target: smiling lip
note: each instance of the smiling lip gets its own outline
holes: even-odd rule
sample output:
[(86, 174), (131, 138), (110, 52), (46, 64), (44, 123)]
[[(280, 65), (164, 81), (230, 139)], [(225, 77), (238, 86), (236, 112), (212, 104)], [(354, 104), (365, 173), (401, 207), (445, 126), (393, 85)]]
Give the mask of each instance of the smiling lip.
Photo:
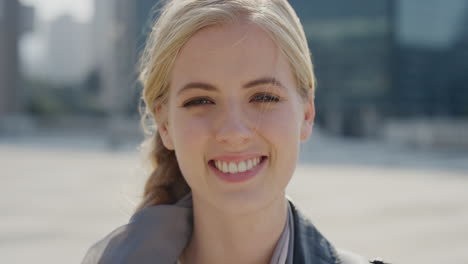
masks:
[(229, 162), (234, 162), (238, 163), (238, 162), (247, 160), (259, 157), (264, 157), (263, 155), (257, 154), (248, 154), (246, 155), (241, 155), (243, 156), (236, 155), (238, 156), (230, 155), (218, 156), (213, 158), (212, 160), (222, 161)]
[[(244, 172), (232, 173), (225, 173), (216, 168), (215, 163), (214, 165), (214, 160), (210, 160), (208, 164), (209, 164), (209, 167), (215, 174), (217, 176), (222, 180), (231, 183), (237, 183), (246, 181), (252, 178), (258, 174), (260, 170), (264, 167), (269, 157), (265, 156), (260, 156), (261, 158), (260, 163), (259, 163), (254, 167), (250, 170)], [(240, 161), (245, 160), (245, 156), (243, 156), (242, 159), (232, 160), (229, 161)], [(228, 161), (228, 159), (219, 159), (224, 161)], [(259, 157), (259, 155), (255, 155), (251, 157)]]

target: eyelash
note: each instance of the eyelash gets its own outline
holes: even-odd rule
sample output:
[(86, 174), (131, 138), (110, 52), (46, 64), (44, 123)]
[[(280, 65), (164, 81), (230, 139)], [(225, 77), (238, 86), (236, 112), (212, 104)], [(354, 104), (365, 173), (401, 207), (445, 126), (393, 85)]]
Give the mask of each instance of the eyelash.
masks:
[[(256, 98), (262, 97), (263, 99), (256, 101), (262, 103), (279, 102), (280, 100), (280, 98), (279, 97), (268, 94), (257, 94), (253, 97)], [(193, 100), (187, 102), (183, 104), (183, 107), (188, 107), (201, 105), (206, 104), (210, 104), (205, 102), (210, 102), (210, 100), (206, 98), (202, 97), (201, 98), (197, 98)]]

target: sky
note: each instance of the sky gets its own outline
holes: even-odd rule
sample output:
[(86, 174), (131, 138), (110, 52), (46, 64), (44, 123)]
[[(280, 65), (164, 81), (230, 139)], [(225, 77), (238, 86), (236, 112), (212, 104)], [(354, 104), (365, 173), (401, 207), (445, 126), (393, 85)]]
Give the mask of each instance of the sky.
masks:
[(75, 17), (79, 21), (85, 22), (90, 20), (93, 14), (93, 0), (20, 0), (21, 3), (35, 7), (37, 16), (42, 20), (47, 20), (49, 21), (58, 16), (64, 14), (69, 14)]

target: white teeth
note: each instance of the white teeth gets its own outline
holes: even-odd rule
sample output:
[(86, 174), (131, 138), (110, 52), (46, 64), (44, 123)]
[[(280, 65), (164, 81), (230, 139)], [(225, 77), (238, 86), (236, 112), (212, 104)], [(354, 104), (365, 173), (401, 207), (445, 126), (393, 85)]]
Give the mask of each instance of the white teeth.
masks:
[(247, 165), (247, 170), (249, 170), (254, 166), (251, 160), (248, 160)]
[(229, 172), (232, 173), (237, 173), (238, 169), (235, 163), (234, 162), (230, 162), (229, 165)]
[(244, 161), (242, 161), (237, 164), (235, 162), (231, 162), (227, 163), (228, 162), (218, 161), (218, 160), (214, 162), (217, 168), (225, 173), (235, 173), (248, 171), (260, 163), (261, 159), (262, 158), (253, 158), (255, 159), (251, 159)]
[(238, 170), (239, 172), (243, 172), (247, 170), (246, 165), (244, 161), (243, 161), (241, 162), (240, 162), (238, 166)]

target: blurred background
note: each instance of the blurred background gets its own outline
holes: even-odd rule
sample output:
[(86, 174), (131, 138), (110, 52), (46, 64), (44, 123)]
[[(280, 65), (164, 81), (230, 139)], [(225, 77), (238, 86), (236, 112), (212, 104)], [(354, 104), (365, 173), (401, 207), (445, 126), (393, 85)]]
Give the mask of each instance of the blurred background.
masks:
[[(301, 159), (294, 179), (288, 188), (288, 193), (311, 218), (321, 231), (337, 245), (370, 257), (380, 256), (393, 263), (468, 263), (468, 0), (396, 0), (310, 1), (290, 0), (304, 26), (312, 53), (318, 84), (316, 99), (317, 117), (314, 135), (302, 148)], [(140, 87), (137, 81), (136, 63), (150, 29), (157, 0), (0, 0), (0, 239), (0, 262), (5, 263), (79, 263), (88, 247), (100, 238), (128, 220), (139, 198), (146, 175), (137, 148), (141, 138), (138, 109)]]

